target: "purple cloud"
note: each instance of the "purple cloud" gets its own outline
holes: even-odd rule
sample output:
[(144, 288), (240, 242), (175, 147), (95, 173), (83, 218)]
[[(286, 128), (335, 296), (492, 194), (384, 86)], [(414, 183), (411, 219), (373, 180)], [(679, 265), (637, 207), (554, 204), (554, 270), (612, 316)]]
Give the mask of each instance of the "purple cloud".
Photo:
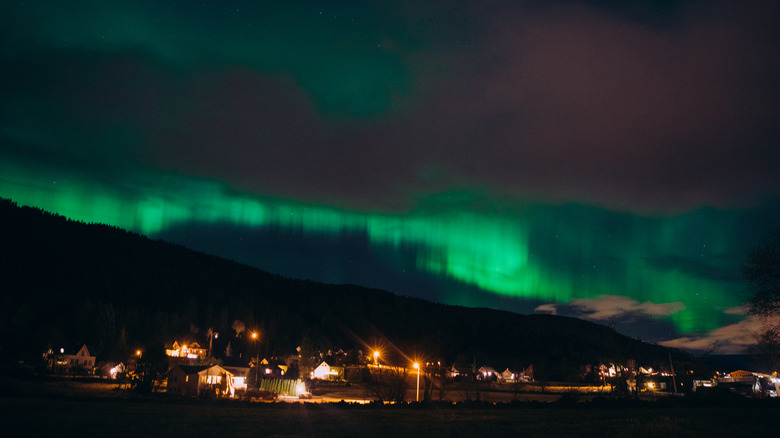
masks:
[(719, 206), (752, 203), (780, 193), (773, 163), (780, 161), (780, 116), (775, 103), (780, 96), (780, 52), (772, 16), (758, 7), (733, 9), (727, 4), (712, 5), (704, 15), (691, 10), (681, 26), (665, 29), (649, 28), (583, 5), (568, 3), (530, 10), (521, 8), (482, 16), (475, 26), (481, 34), (471, 46), (451, 52), (433, 44), (402, 55), (416, 79), (418, 96), (382, 119), (334, 119), (320, 113), (313, 99), (289, 77), (266, 75), (243, 68), (199, 73), (189, 83), (187, 107), (173, 124), (159, 127), (154, 134), (154, 165), (227, 180), (239, 188), (310, 200), (378, 208), (408, 205), (410, 194), (477, 185), (502, 195), (558, 201), (575, 200), (625, 208), (677, 210), (703, 205)]
[[(689, 336), (658, 342), (661, 346), (691, 350), (707, 351), (711, 350), (720, 354), (743, 354), (758, 341), (760, 333), (770, 326), (780, 324), (780, 317), (772, 318), (765, 318), (751, 315), (739, 322), (715, 329), (699, 336)], [(731, 314), (741, 314), (744, 309), (740, 308), (727, 309), (724, 313)]]

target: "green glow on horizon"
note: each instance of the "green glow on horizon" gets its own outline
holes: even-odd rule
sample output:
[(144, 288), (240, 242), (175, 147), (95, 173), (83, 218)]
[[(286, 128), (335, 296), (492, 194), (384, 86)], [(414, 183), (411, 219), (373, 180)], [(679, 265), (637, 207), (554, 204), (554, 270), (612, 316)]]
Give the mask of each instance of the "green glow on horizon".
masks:
[[(647, 260), (652, 255), (681, 254), (690, 258), (701, 249), (691, 235), (703, 233), (714, 254), (726, 253), (729, 240), (722, 232), (697, 230), (698, 222), (685, 215), (666, 218), (647, 218), (609, 213), (590, 207), (541, 207), (506, 216), (465, 212), (442, 208), (437, 211), (415, 211), (405, 214), (365, 214), (274, 199), (261, 199), (227, 191), (219, 183), (171, 177), (138, 176), (133, 180), (125, 177), (113, 185), (68, 174), (57, 179), (47, 177), (44, 170), (31, 171), (1, 163), (0, 195), (23, 205), (35, 206), (79, 221), (108, 224), (154, 237), (170, 227), (189, 223), (228, 224), (249, 227), (276, 227), (314, 235), (337, 235), (341, 233), (363, 233), (377, 252), (399, 250), (404, 247), (415, 248), (417, 269), (478, 287), (484, 291), (505, 296), (564, 303), (574, 298), (595, 298), (601, 295), (623, 295), (640, 302), (665, 303), (682, 302), (685, 309), (668, 317), (682, 334), (711, 330), (732, 321), (734, 317), (724, 315), (723, 310), (740, 304), (735, 297), (738, 285), (697, 276), (683, 270), (655, 266)], [(441, 300), (450, 304), (472, 304), (479, 301), (444, 295)], [(553, 214), (566, 208), (588, 219), (575, 223), (567, 222), (571, 214)], [(727, 217), (712, 227), (716, 231), (730, 226)], [(612, 266), (600, 266), (591, 260), (613, 260)], [(625, 225), (618, 227), (609, 225), (609, 218)]]

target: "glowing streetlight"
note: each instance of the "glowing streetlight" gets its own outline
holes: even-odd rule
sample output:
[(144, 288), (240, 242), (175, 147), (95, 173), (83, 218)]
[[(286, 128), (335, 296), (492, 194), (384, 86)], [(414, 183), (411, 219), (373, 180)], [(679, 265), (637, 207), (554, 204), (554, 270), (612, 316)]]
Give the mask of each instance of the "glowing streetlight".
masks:
[[(256, 383), (255, 387), (257, 388), (259, 385), (259, 348), (257, 344), (255, 342), (256, 356), (255, 371)], [(259, 340), (258, 339), (258, 333), (256, 332), (251, 332), (251, 338), (255, 341)]]
[(378, 358), (380, 354), (379, 351), (374, 351), (373, 353), (374, 361), (374, 365), (377, 366), (378, 366)]
[(416, 396), (416, 401), (419, 402), (419, 384), (420, 372), (420, 368), (419, 363), (415, 362), (413, 365), (414, 367), (417, 371), (417, 377)]

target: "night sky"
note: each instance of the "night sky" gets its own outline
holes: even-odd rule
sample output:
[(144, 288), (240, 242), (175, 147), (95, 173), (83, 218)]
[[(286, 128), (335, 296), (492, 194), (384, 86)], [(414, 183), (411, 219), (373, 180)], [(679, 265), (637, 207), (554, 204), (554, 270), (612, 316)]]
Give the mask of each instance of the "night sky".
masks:
[(724, 353), (741, 351), (762, 323), (741, 310), (748, 292), (740, 273), (747, 251), (780, 223), (780, 3), (771, 0), (746, 2), (617, 0), (267, 2), (249, 1), (73, 1), (0, 1), (0, 196), (83, 221), (106, 223), (229, 258), (290, 277), (370, 286), (450, 304), (577, 316), (615, 327), (621, 333), (665, 345)]

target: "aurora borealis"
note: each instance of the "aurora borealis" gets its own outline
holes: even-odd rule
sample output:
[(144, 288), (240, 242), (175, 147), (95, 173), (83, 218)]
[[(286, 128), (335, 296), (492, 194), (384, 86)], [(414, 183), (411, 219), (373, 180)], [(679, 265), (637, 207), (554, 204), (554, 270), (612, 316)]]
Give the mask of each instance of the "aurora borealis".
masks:
[(451, 304), (567, 314), (611, 324), (624, 333), (675, 346), (704, 350), (716, 341), (729, 353), (748, 345), (756, 321), (739, 313), (746, 291), (739, 272), (747, 250), (780, 224), (780, 147), (780, 31), (774, 26), (780, 10), (773, 2), (626, 1), (573, 1), (467, 2), (297, 2), (293, 5), (222, 1), (161, 5), (153, 1), (101, 2), (8, 1), (0, 5), (0, 196), (84, 221), (109, 224), (226, 257), (284, 275), (321, 281), (363, 284)]

